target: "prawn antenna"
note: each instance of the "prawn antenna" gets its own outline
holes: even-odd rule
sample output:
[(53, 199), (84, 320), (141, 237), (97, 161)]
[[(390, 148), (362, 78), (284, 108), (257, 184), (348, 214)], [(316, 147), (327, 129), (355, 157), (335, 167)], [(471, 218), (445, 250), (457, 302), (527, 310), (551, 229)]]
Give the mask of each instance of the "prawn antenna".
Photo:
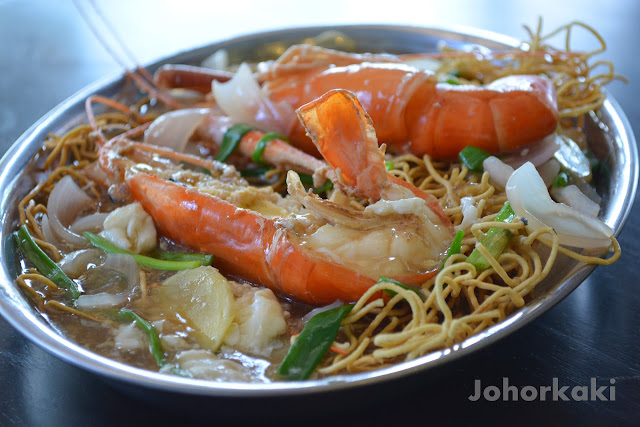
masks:
[(140, 65), (135, 56), (129, 49), (126, 44), (116, 31), (112, 23), (107, 19), (95, 0), (84, 1), (82, 0), (73, 0), (74, 5), (89, 28), (96, 38), (114, 60), (124, 69), (127, 76), (131, 78), (141, 90), (156, 98), (171, 108), (178, 109), (182, 108), (182, 105), (155, 85), (153, 77), (149, 71)]

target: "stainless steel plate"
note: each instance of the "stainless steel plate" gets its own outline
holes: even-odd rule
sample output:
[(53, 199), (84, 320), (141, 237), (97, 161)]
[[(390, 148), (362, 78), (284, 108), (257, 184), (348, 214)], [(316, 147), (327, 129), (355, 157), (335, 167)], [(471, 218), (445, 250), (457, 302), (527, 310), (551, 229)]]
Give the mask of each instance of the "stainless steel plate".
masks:
[[(505, 321), (467, 340), (453, 348), (433, 353), (409, 362), (373, 372), (310, 381), (263, 384), (217, 383), (165, 375), (128, 366), (90, 352), (63, 337), (33, 309), (29, 301), (13, 282), (20, 268), (11, 237), (17, 223), (17, 203), (30, 187), (18, 182), (29, 160), (41, 146), (47, 134), (51, 132), (59, 133), (84, 120), (84, 101), (91, 93), (114, 97), (126, 84), (121, 76), (114, 76), (100, 81), (84, 89), (54, 109), (28, 130), (9, 150), (0, 162), (0, 213), (1, 217), (0, 248), (2, 271), (0, 278), (0, 311), (6, 320), (39, 346), (68, 362), (121, 383), (180, 393), (232, 397), (263, 397), (325, 392), (369, 385), (403, 377), (455, 360), (505, 336), (531, 321), (563, 299), (585, 279), (594, 267), (579, 264), (567, 258), (556, 264), (551, 274), (537, 289), (532, 301)], [(282, 48), (329, 30), (338, 30), (354, 41), (356, 51), (403, 53), (435, 51), (439, 42), (443, 40), (456, 47), (475, 45), (496, 49), (518, 45), (516, 40), (495, 34), (467, 29), (455, 31), (438, 29), (378, 25), (299, 28), (251, 35), (181, 53), (149, 66), (152, 70), (165, 63), (198, 63), (219, 48), (228, 49), (232, 61), (267, 59), (278, 55)], [(629, 124), (618, 104), (610, 96), (598, 113), (598, 121), (590, 121), (589, 142), (598, 157), (611, 168), (609, 179), (596, 182), (598, 192), (604, 197), (601, 219), (619, 233), (629, 213), (635, 195), (638, 178), (638, 157), (636, 143)]]

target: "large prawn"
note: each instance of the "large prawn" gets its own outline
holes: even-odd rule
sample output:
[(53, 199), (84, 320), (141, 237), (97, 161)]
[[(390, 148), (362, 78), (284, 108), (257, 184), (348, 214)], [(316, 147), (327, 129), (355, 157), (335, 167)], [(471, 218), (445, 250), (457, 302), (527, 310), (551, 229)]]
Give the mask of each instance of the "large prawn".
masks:
[(419, 284), (435, 273), (451, 241), (453, 227), (435, 198), (407, 184), (400, 185), (389, 179), (384, 167), (384, 151), (379, 148), (371, 121), (355, 96), (345, 91), (334, 91), (298, 109), (298, 115), (319, 150), (334, 169), (337, 184), (374, 202), (362, 212), (339, 205), (305, 192), (296, 173), (289, 171), (287, 180), (290, 197), (284, 198), (267, 188), (250, 187), (229, 165), (176, 153), (177, 158), (207, 167), (212, 175), (200, 174), (170, 167), (156, 159), (159, 154), (168, 154), (168, 150), (120, 138), (114, 139), (100, 148), (99, 163), (116, 182), (123, 182), (132, 196), (152, 217), (161, 233), (172, 240), (197, 250), (215, 255), (217, 266), (227, 273), (267, 287), (290, 298), (313, 304), (325, 304), (340, 300), (344, 302), (357, 300), (380, 276), (389, 276), (408, 284)]
[[(354, 92), (373, 121), (379, 141), (384, 143), (395, 153), (411, 153), (443, 159), (454, 159), (461, 149), (468, 145), (473, 145), (493, 153), (516, 151), (540, 140), (555, 131), (558, 122), (555, 90), (551, 81), (539, 76), (515, 75), (499, 79), (485, 86), (440, 84), (433, 73), (402, 63), (399, 58), (390, 55), (350, 54), (307, 45), (291, 46), (277, 61), (262, 66), (257, 78), (261, 85), (259, 96), (238, 96), (248, 83), (246, 77), (232, 76), (228, 73), (183, 66), (164, 66), (155, 73), (155, 81), (161, 88), (184, 87), (209, 92), (213, 81), (213, 94), (217, 103), (233, 117), (267, 130), (276, 130), (287, 135), (298, 146), (308, 152), (315, 153), (315, 147), (306, 135), (306, 129), (293, 116), (294, 109), (319, 97), (329, 90), (341, 88)], [(203, 124), (200, 134), (219, 135), (218, 122), (214, 120)]]

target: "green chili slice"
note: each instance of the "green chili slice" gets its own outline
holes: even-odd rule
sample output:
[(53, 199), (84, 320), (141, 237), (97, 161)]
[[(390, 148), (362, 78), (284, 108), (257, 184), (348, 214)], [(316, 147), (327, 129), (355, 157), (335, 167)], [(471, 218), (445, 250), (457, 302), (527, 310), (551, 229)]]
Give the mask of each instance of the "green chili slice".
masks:
[(145, 333), (149, 339), (149, 348), (156, 361), (157, 365), (161, 367), (167, 363), (158, 334), (154, 327), (146, 320), (133, 311), (126, 309), (122, 309), (117, 312), (116, 316), (119, 320), (124, 321), (135, 322)]
[(311, 318), (305, 326), (289, 350), (277, 372), (284, 379), (293, 381), (307, 379), (312, 373), (315, 368), (325, 355), (336, 337), (342, 320), (347, 313), (351, 311), (354, 305), (345, 305), (319, 313)]
[(446, 262), (450, 256), (460, 253), (462, 243), (465, 233), (463, 230), (459, 230), (454, 237), (451, 244), (446, 256), (441, 264), (441, 268), (443, 268)]
[(473, 146), (468, 146), (460, 151), (459, 156), (460, 161), (469, 169), (476, 172), (481, 173), (483, 172), (483, 162), (486, 158), (490, 157), (490, 154), (484, 150), (477, 148)]
[(220, 149), (215, 158), (217, 161), (225, 162), (238, 146), (240, 141), (245, 134), (253, 129), (250, 125), (239, 123), (232, 126), (225, 132), (222, 143)]
[[(480, 243), (485, 247), (494, 258), (497, 258), (505, 249), (512, 234), (510, 230), (498, 228), (490, 228), (484, 236), (480, 239)], [(467, 262), (471, 263), (479, 272), (490, 267), (488, 260), (476, 249), (467, 257)], [(509, 223), (517, 216), (508, 202), (506, 202), (493, 221)]]
[(60, 268), (37, 244), (29, 233), (25, 224), (14, 234), (15, 239), (20, 249), (25, 256), (36, 268), (39, 272), (60, 287), (66, 290), (71, 298), (75, 299), (79, 297), (81, 293), (76, 283), (65, 274)]
[[(203, 264), (209, 260), (206, 255), (188, 259), (182, 261), (176, 260), (168, 260), (158, 259), (129, 252), (115, 245), (103, 238), (93, 233), (88, 232), (84, 232), (83, 236), (88, 239), (92, 245), (99, 248), (108, 253), (118, 253), (131, 255), (136, 261), (140, 265), (155, 269), (161, 270), (174, 271), (194, 268), (211, 264)], [(188, 255), (195, 255), (193, 254), (185, 254)]]
[(257, 164), (266, 165), (262, 159), (264, 151), (266, 147), (269, 142), (275, 139), (279, 139), (288, 142), (286, 137), (282, 135), (277, 133), (271, 132), (272, 133), (267, 133), (261, 137), (256, 146), (252, 154), (252, 161)]
[[(383, 276), (381, 276), (377, 283), (384, 282), (392, 283), (397, 285), (404, 289), (411, 291), (415, 293), (424, 301), (424, 296), (420, 290), (416, 288), (414, 288), (396, 280)], [(398, 295), (394, 290), (384, 289), (385, 292), (392, 296)]]

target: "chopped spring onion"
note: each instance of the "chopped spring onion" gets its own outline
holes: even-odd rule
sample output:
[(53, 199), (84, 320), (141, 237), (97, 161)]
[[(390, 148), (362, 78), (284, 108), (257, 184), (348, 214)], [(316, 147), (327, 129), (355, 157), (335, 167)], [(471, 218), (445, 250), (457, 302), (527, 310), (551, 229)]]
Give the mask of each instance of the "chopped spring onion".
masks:
[[(396, 280), (383, 276), (381, 276), (378, 281), (377, 283), (384, 282), (392, 283), (397, 285), (404, 289), (411, 291), (415, 293), (423, 300), (424, 300), (424, 296), (419, 289), (411, 287)], [(394, 296), (398, 294), (394, 291), (387, 289), (383, 290), (390, 295)]]
[[(331, 190), (333, 188), (333, 184), (330, 180), (326, 180), (322, 186), (318, 187), (313, 187), (313, 192), (316, 194), (320, 194), (327, 191)], [(302, 184), (306, 186), (313, 186), (313, 180), (312, 176), (304, 173), (298, 173), (299, 177)]]
[(443, 267), (450, 256), (456, 254), (460, 253), (462, 243), (465, 233), (463, 230), (459, 230), (454, 237), (451, 244), (446, 256), (441, 264), (441, 268)]
[(81, 292), (75, 282), (67, 276), (55, 262), (49, 258), (43, 250), (36, 243), (28, 232), (26, 225), (22, 225), (16, 233), (14, 233), (14, 237), (20, 249), (28, 260), (32, 263), (40, 273), (62, 288), (67, 290), (72, 299), (76, 299), (80, 296)]
[[(178, 260), (173, 260), (159, 259), (132, 253), (120, 248), (103, 238), (93, 233), (88, 232), (84, 232), (83, 236), (88, 239), (91, 244), (109, 253), (119, 253), (131, 255), (136, 261), (140, 265), (155, 269), (171, 271), (182, 270), (196, 268), (205, 265), (210, 265), (214, 256), (209, 255), (195, 254), (181, 254), (185, 256), (182, 261)], [(192, 255), (199, 255), (195, 257)]]
[(282, 135), (277, 133), (271, 132), (272, 133), (267, 133), (261, 137), (256, 146), (252, 154), (252, 161), (257, 164), (265, 165), (262, 159), (263, 153), (266, 147), (269, 142), (275, 139), (278, 139), (289, 142), (286, 137)]
[(445, 83), (453, 85), (461, 85), (462, 83), (454, 76), (448, 78), (443, 82)]
[(299, 177), (302, 184), (306, 186), (312, 186), (313, 184), (313, 179), (311, 175), (302, 173), (298, 173)]
[(320, 194), (330, 190), (333, 188), (333, 182), (329, 180), (326, 180), (324, 184), (321, 186), (313, 189), (313, 192), (316, 194)]
[(459, 152), (459, 157), (460, 161), (469, 169), (476, 172), (483, 173), (483, 161), (491, 155), (484, 150), (472, 146), (468, 146)]
[(284, 379), (294, 381), (307, 379), (312, 373), (315, 368), (325, 355), (336, 337), (343, 318), (353, 307), (353, 305), (344, 305), (317, 314), (309, 320), (289, 350), (277, 372)]
[(255, 168), (245, 169), (240, 171), (241, 176), (246, 177), (244, 178), (258, 177), (263, 176), (266, 172), (270, 170), (270, 168), (265, 167), (261, 167), (259, 168)]
[(208, 254), (194, 253), (178, 253), (166, 251), (158, 249), (153, 253), (155, 258), (163, 260), (184, 262), (187, 261), (196, 261), (200, 262), (202, 266), (211, 265), (213, 259), (213, 255)]
[(387, 160), (389, 161), (385, 161), (385, 167), (386, 171), (389, 171), (394, 169), (395, 167), (394, 163), (395, 162)]
[(220, 149), (215, 158), (217, 161), (225, 162), (238, 146), (240, 141), (245, 134), (253, 129), (250, 125), (239, 123), (232, 126), (225, 132), (222, 143)]
[(560, 171), (553, 180), (552, 182), (552, 186), (555, 187), (566, 187), (568, 184), (568, 178), (569, 178), (567, 173), (563, 171)]
[(146, 333), (149, 339), (149, 348), (159, 367), (163, 366), (167, 363), (158, 334), (154, 327), (146, 320), (133, 311), (126, 309), (122, 309), (117, 312), (116, 316), (118, 320), (131, 322), (135, 321), (138, 326)]
[[(497, 258), (505, 249), (512, 234), (510, 230), (498, 228), (490, 228), (484, 236), (480, 239), (480, 243), (485, 247), (494, 258)], [(470, 263), (479, 271), (485, 270), (491, 266), (488, 260), (475, 248), (466, 260)], [(494, 221), (507, 223), (512, 222), (516, 215), (508, 201), (507, 201), (499, 212)]]

